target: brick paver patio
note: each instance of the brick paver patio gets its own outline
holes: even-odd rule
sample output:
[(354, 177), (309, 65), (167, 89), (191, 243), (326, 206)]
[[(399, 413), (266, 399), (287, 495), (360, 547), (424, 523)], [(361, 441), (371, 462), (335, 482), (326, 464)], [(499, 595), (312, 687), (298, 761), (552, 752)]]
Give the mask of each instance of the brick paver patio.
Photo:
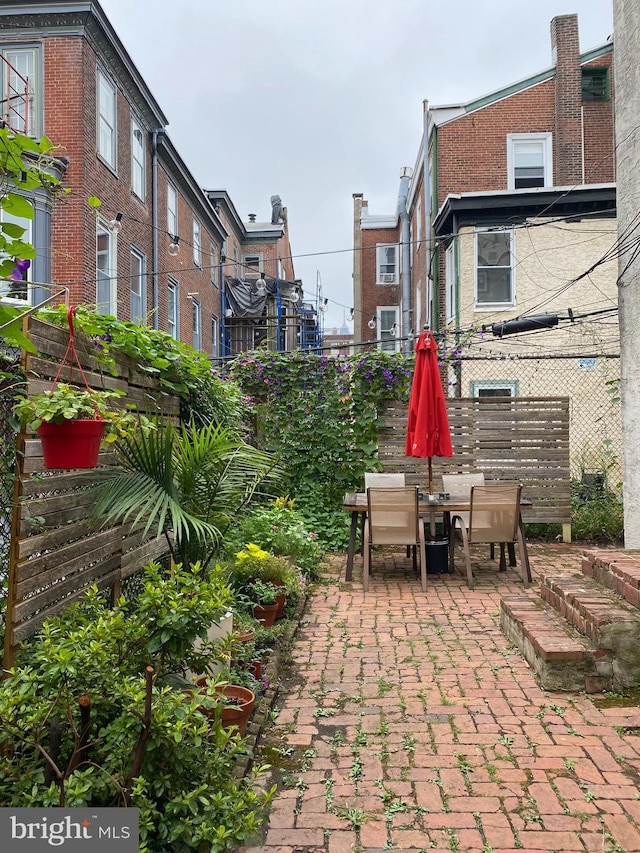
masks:
[[(522, 591), (521, 581), (513, 569), (500, 575), (484, 550), (475, 552), (482, 564), (473, 592), (461, 575), (430, 575), (426, 597), (407, 560), (375, 557), (370, 593), (363, 595), (358, 560), (353, 583), (344, 583), (345, 558), (333, 559), (329, 583), (311, 594), (295, 641), (291, 672), (280, 691), (276, 723), (265, 735), (266, 753), (283, 780), (261, 843), (243, 849), (249, 853), (320, 851), (335, 853), (389, 849), (510, 853), (514, 851), (640, 851), (640, 708), (633, 706), (600, 707), (588, 695), (547, 693), (538, 686), (526, 662), (504, 637), (499, 626), (499, 598)], [(556, 544), (529, 546), (534, 580), (543, 573), (580, 569), (582, 548)]]

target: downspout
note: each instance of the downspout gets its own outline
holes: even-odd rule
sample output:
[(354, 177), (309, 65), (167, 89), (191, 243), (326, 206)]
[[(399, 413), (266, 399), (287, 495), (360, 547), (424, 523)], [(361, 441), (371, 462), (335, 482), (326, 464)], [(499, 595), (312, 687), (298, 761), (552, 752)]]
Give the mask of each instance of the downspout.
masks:
[[(152, 197), (151, 201), (152, 207), (152, 306), (153, 327), (155, 331), (159, 329), (159, 319), (158, 315), (159, 303), (158, 262), (158, 200), (157, 196), (158, 190), (158, 137), (159, 129), (154, 129), (152, 133)], [(159, 132), (164, 132), (161, 128)]]
[[(435, 296), (433, 285), (433, 275), (434, 259), (432, 255), (433, 242), (432, 237), (432, 178), (430, 169), (429, 146), (429, 113), (428, 100), (424, 99), (423, 104), (423, 185), (425, 220), (425, 246), (426, 268), (426, 292), (424, 302), (427, 310), (429, 310), (429, 295)], [(436, 330), (439, 326), (438, 319), (438, 311), (436, 309), (436, 323), (430, 315), (425, 317), (425, 323), (430, 329), (435, 324)]]
[(407, 209), (407, 201), (409, 186), (413, 171), (410, 167), (402, 167), (400, 174), (400, 182), (397, 211), (401, 224), (401, 286), (402, 314), (401, 335), (403, 339), (402, 349), (406, 353), (410, 352), (411, 341), (407, 339), (412, 328), (411, 319), (411, 272), (410, 265), (411, 261), (410, 228), (409, 213)]

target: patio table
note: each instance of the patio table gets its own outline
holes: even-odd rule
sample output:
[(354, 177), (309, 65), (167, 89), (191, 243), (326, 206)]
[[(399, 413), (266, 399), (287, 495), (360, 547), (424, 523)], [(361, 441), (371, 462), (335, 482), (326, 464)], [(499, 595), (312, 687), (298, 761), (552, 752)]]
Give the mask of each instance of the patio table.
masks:
[[(350, 530), (345, 580), (351, 582), (353, 574), (353, 564), (355, 553), (358, 527), (361, 526), (367, 511), (367, 496), (365, 492), (350, 492), (345, 494), (343, 502), (343, 509), (351, 514)], [(429, 515), (431, 522), (431, 534), (435, 536), (435, 515), (439, 512), (443, 513), (445, 530), (449, 530), (451, 514), (470, 511), (470, 499), (456, 499), (443, 500), (436, 498), (432, 500), (424, 497), (419, 499), (419, 511), (421, 515)], [(531, 574), (521, 513), (519, 523), (525, 545), (525, 549), (521, 557), (529, 581), (531, 581)], [(515, 565), (515, 556), (513, 545), (509, 545), (509, 553), (511, 564)], [(521, 500), (520, 507), (532, 507), (531, 501)]]

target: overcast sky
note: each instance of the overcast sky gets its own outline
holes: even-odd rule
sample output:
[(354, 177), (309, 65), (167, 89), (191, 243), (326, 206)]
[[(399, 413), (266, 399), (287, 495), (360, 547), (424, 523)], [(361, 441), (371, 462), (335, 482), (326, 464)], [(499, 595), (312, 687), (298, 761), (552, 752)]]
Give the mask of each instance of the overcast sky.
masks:
[(137, 0), (100, 0), (108, 17), (169, 120), (168, 133), (201, 187), (227, 189), (242, 219), (255, 212), (259, 221), (271, 220), (270, 196), (278, 193), (287, 209), (296, 276), (303, 280), (306, 298), (315, 300), (318, 281), (329, 304), (324, 331), (341, 325), (352, 304), (352, 193), (363, 192), (372, 214), (395, 213), (400, 168), (414, 165), (422, 132), (422, 102), (426, 98), (432, 106), (469, 101), (551, 66), (550, 23), (554, 15), (578, 13), (581, 51), (602, 45), (612, 32), (612, 0), (457, 0), (203, 0)]

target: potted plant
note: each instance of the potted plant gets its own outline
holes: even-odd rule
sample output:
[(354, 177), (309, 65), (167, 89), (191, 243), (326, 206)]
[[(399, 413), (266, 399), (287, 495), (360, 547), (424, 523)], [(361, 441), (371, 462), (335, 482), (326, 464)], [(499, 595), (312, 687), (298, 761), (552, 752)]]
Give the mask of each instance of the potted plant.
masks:
[(273, 583), (264, 581), (260, 579), (256, 579), (251, 584), (248, 593), (254, 603), (253, 610), (254, 616), (263, 626), (268, 627), (272, 626), (276, 619), (279, 606), (278, 602), (278, 598), (281, 594), (280, 588)]
[[(94, 390), (77, 388), (61, 381), (47, 392), (19, 399), (14, 408), (15, 413), (22, 423), (37, 432), (41, 440), (45, 465), (49, 469), (68, 468), (90, 468), (96, 466), (99, 451), (102, 440), (111, 442), (134, 429), (138, 421), (137, 416), (127, 411), (114, 411), (108, 407), (113, 398), (123, 396), (123, 392), (115, 390)], [(146, 424), (151, 422), (141, 418)]]
[(206, 716), (213, 718), (219, 713), (223, 729), (228, 729), (235, 726), (242, 737), (246, 734), (247, 723), (255, 704), (255, 694), (250, 688), (237, 684), (226, 683), (205, 675), (197, 679), (196, 686), (209, 697), (218, 700), (212, 707), (203, 709)]

